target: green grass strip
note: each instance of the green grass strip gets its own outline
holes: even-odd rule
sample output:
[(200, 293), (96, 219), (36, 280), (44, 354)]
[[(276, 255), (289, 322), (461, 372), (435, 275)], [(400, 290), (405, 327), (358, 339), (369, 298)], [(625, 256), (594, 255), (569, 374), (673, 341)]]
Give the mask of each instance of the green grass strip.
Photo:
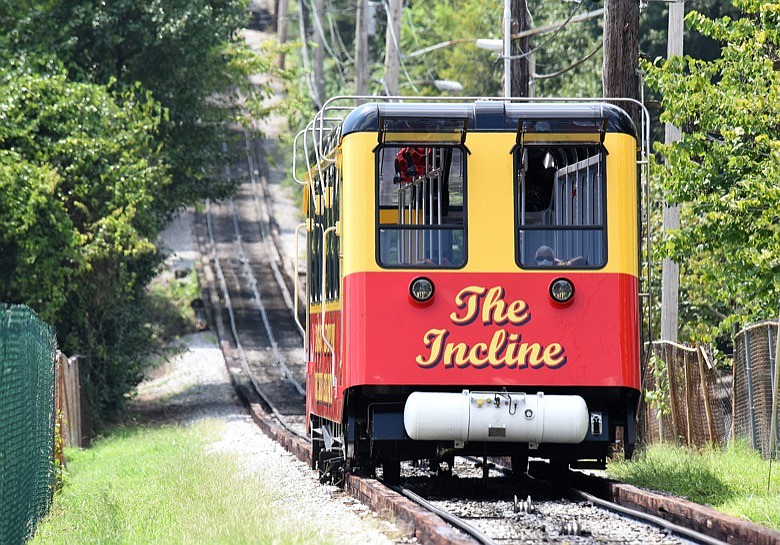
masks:
[(220, 434), (222, 424), (214, 419), (188, 427), (171, 426), (155, 428), (131, 427), (117, 429), (85, 450), (69, 450), (66, 480), (61, 491), (57, 493), (51, 512), (39, 527), (32, 544), (104, 543), (109, 544), (186, 544), (190, 543), (271, 544), (337, 543), (338, 539), (322, 528), (309, 526), (294, 512), (295, 506), (281, 500), (277, 492), (263, 487), (262, 480), (255, 474), (241, 470), (238, 457), (225, 453), (208, 453), (206, 438)]
[(747, 519), (775, 530), (780, 530), (780, 464), (775, 460), (772, 465), (770, 474), (770, 462), (762, 459), (759, 454), (741, 442), (724, 449), (687, 449), (665, 444), (653, 445), (632, 460), (613, 463), (608, 466), (609, 475), (624, 482), (644, 488), (671, 493), (737, 517)]

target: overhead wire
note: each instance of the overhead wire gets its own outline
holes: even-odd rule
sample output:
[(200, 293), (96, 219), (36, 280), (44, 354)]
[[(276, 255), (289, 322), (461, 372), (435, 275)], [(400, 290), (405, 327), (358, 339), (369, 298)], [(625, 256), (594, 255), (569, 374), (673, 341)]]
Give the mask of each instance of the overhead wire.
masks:
[(583, 4), (583, 0), (579, 0), (570, 12), (566, 20), (557, 28), (552, 33), (552, 35), (538, 46), (530, 50), (519, 55), (513, 55), (508, 58), (511, 60), (517, 60), (525, 58), (542, 50), (567, 27), (576, 13)]
[(597, 45), (597, 47), (585, 56), (567, 67), (552, 73), (546, 74), (534, 74), (534, 79), (546, 79), (554, 77), (559, 76), (575, 68), (588, 60), (592, 57), (599, 51), (603, 48), (603, 42)]
[(313, 72), (311, 68), (311, 62), (308, 49), (305, 29), (303, 0), (298, 0), (299, 31), (301, 42), (302, 60), (304, 67), (304, 78), (309, 89), (309, 94), (317, 109), (319, 110), (322, 104), (321, 99), (318, 95), (316, 88), (313, 81)]
[(324, 48), (335, 62), (338, 71), (344, 86), (346, 86), (346, 77), (344, 71), (344, 67), (339, 57), (332, 48), (326, 39), (324, 29), (322, 25), (322, 22), (316, 9), (312, 9), (314, 25), (316, 31), (319, 36)]
[(326, 11), (326, 15), (328, 22), (330, 32), (332, 37), (332, 41), (336, 43), (338, 47), (343, 53), (347, 61), (350, 65), (354, 64), (354, 58), (349, 51), (346, 46), (337, 25), (334, 21), (332, 14), (334, 10), (332, 6), (332, 0), (328, 0), (329, 7)]

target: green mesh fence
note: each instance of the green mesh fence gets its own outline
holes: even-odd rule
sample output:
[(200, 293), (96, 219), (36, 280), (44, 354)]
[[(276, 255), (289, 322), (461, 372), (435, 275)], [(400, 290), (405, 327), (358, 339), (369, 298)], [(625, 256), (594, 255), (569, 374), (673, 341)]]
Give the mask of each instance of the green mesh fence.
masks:
[(31, 537), (38, 522), (46, 513), (51, 502), (54, 477), (53, 456), (55, 368), (54, 361), (56, 342), (52, 329), (41, 321), (32, 310), (24, 306), (10, 306), (0, 303), (0, 544), (22, 543)]

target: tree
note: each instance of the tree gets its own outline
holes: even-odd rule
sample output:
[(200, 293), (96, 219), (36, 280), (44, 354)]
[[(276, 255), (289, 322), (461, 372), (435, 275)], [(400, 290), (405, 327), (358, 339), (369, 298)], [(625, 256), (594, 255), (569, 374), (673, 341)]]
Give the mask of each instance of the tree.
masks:
[(155, 245), (158, 232), (175, 210), (208, 197), (226, 197), (234, 181), (224, 178), (222, 144), (227, 137), (227, 125), (267, 113), (261, 102), (268, 88), (254, 86), (248, 76), (271, 71), (271, 51), (265, 57), (251, 52), (238, 31), (247, 14), (245, 0), (9, 0), (0, 7), (0, 53), (6, 61), (0, 73), (0, 300), (28, 304), (55, 326), (59, 343), (67, 353), (85, 355), (83, 368), (94, 416), (101, 420), (120, 408), (125, 395), (140, 379), (139, 371), (153, 345), (151, 328), (144, 321), (145, 288), (162, 260)]
[(264, 97), (266, 89), (251, 85), (247, 78), (249, 74), (270, 72), (270, 59), (250, 54), (238, 30), (248, 16), (246, 0), (116, 0), (109, 2), (98, 0), (32, 0), (17, 18), (5, 22), (5, 31), (12, 36), (12, 54), (53, 56), (65, 66), (71, 79), (105, 85), (110, 83), (120, 89), (134, 89), (138, 82), (168, 111), (156, 135), (170, 168), (172, 182), (158, 196), (158, 206), (170, 212), (184, 205), (198, 202), (205, 197), (222, 198), (233, 188), (216, 166), (223, 161), (220, 143), (225, 139), (224, 123), (237, 121), (245, 110)]
[(720, 59), (704, 61), (685, 56), (645, 64), (648, 85), (662, 94), (663, 120), (683, 128), (682, 140), (670, 145), (656, 145), (656, 150), (664, 156), (667, 164), (656, 167), (667, 201), (681, 207), (681, 229), (669, 235), (663, 247), (664, 253), (681, 264), (681, 321), (687, 325), (680, 335), (708, 340), (747, 322), (775, 316), (780, 295), (780, 189), (780, 104), (778, 72), (774, 68), (778, 60), (780, 11), (775, 5), (749, 0), (737, 0), (733, 4), (744, 12), (743, 17), (712, 19), (696, 12), (687, 14), (686, 21), (690, 28), (722, 44)]
[(26, 64), (0, 69), (0, 251), (2, 258), (0, 300), (27, 304), (56, 328), (59, 344), (67, 353), (87, 354), (86, 371), (92, 379), (86, 384), (92, 394), (93, 407), (103, 412), (117, 408), (128, 389), (137, 382), (141, 363), (151, 342), (139, 309), (145, 286), (154, 273), (159, 256), (154, 244), (161, 222), (155, 199), (171, 184), (168, 170), (155, 138), (164, 113), (160, 105), (139, 91), (114, 92), (101, 85), (71, 82), (63, 72), (40, 71), (36, 66)]

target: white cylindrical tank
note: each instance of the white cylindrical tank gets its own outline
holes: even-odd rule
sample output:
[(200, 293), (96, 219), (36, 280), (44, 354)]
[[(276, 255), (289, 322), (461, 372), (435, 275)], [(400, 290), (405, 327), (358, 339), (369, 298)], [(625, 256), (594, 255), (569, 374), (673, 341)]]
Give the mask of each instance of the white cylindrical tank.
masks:
[(458, 441), (467, 441), (470, 409), (468, 395), (455, 393), (435, 393), (413, 392), (407, 400), (404, 411), (404, 424), (408, 435), (414, 440), (426, 440), (432, 437), (445, 437), (449, 440)]
[(580, 443), (588, 432), (589, 416), (587, 405), (582, 397), (574, 395), (554, 395), (495, 392), (474, 392), (464, 391), (460, 393), (428, 392), (413, 392), (407, 400), (404, 412), (404, 423), (407, 434), (414, 440), (479, 441), (548, 443)]

